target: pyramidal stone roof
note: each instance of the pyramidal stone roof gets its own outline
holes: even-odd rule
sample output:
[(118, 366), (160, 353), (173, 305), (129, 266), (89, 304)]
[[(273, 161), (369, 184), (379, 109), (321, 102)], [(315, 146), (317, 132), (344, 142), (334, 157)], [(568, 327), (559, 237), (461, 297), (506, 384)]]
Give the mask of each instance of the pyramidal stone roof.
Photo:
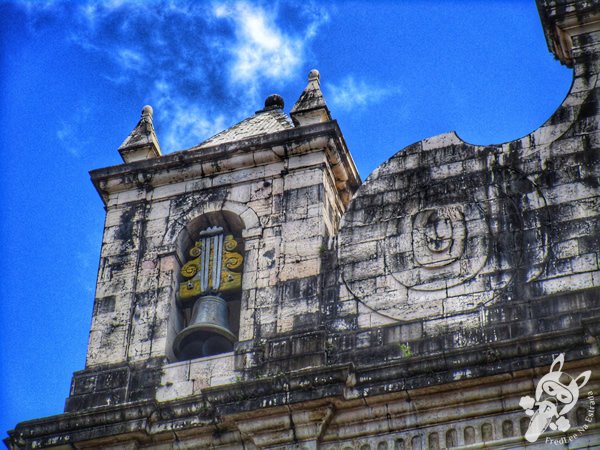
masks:
[(121, 145), (118, 150), (125, 163), (135, 162), (135, 161), (153, 158), (157, 157), (161, 155), (160, 145), (153, 126), (153, 110), (151, 106), (147, 105), (142, 108), (141, 118), (136, 126)]
[[(266, 99), (264, 108), (242, 121), (187, 150), (196, 150), (220, 145), (287, 130), (297, 127), (330, 121), (332, 120), (330, 113), (320, 88), (320, 73), (314, 68), (308, 75), (308, 84), (293, 107), (289, 115), (284, 112), (284, 100), (280, 95), (276, 94), (271, 95)], [(118, 149), (124, 162), (129, 163), (158, 157), (162, 155), (159, 143), (153, 126), (153, 108), (148, 105), (143, 108), (141, 118), (136, 126)]]
[(294, 127), (291, 119), (283, 110), (284, 102), (281, 96), (274, 94), (266, 99), (264, 109), (257, 111), (254, 115), (219, 133), (203, 142), (195, 148), (203, 148), (241, 140), (252, 137), (272, 133), (289, 129)]
[(301, 126), (332, 120), (330, 113), (320, 88), (320, 73), (314, 68), (308, 75), (308, 84), (293, 107), (289, 115), (283, 111), (284, 101), (280, 95), (274, 94), (266, 99), (264, 109), (258, 111), (252, 116), (221, 132), (199, 144), (193, 149), (199, 149), (242, 140), (256, 136), (269, 134)]

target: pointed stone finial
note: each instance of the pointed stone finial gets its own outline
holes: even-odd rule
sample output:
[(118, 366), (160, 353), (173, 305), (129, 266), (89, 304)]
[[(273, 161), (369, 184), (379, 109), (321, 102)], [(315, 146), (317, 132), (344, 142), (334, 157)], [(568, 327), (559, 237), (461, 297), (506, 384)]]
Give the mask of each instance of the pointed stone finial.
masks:
[(149, 104), (142, 108), (141, 118), (137, 125), (121, 145), (118, 150), (125, 163), (129, 163), (161, 156), (160, 146), (153, 125), (153, 109)]
[(320, 75), (318, 70), (314, 69), (309, 72), (308, 79), (308, 84), (302, 93), (300, 97), (292, 109), (290, 115), (295, 125), (300, 126), (329, 121), (332, 119), (320, 88)]
[(153, 113), (153, 109), (152, 106), (148, 105), (145, 105), (142, 110), (142, 118), (147, 118), (151, 120), (152, 120)]

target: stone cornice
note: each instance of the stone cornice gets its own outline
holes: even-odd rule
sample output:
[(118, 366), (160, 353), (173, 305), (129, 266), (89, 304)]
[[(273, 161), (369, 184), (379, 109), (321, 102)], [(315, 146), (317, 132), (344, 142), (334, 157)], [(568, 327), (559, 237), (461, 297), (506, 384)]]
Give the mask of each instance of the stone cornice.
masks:
[(581, 1), (567, 0), (538, 0), (537, 3), (547, 43), (549, 49), (561, 63), (572, 68), (576, 62), (574, 56), (574, 37), (581, 34), (600, 31), (600, 2), (596, 0)]
[[(222, 435), (222, 439), (239, 439), (250, 430), (262, 439), (269, 440), (269, 426), (280, 419), (285, 421), (294, 412), (320, 410), (319, 421), (314, 426), (325, 426), (324, 419), (331, 420), (339, 430), (361, 420), (357, 415), (366, 403), (372, 409), (384, 404), (399, 416), (413, 413), (411, 403), (418, 402), (420, 422), (414, 426), (428, 426), (429, 409), (435, 412), (430, 419), (439, 422), (439, 410), (448, 411), (446, 421), (464, 419), (470, 405), (488, 401), (505, 405), (504, 400), (517, 398), (531, 393), (537, 379), (545, 373), (554, 353), (563, 349), (570, 355), (565, 369), (573, 372), (600, 366), (600, 359), (581, 331), (573, 330), (532, 336), (527, 346), (510, 341), (500, 342), (450, 351), (442, 355), (406, 358), (369, 366), (361, 366), (350, 363), (311, 368), (205, 389), (201, 394), (170, 402), (145, 401), (95, 408), (85, 412), (69, 413), (21, 423), (16, 430), (11, 430), (5, 444), (11, 449), (57, 446), (101, 445), (132, 440), (146, 443), (177, 439), (181, 436), (211, 438), (216, 433)], [(600, 373), (595, 373), (588, 389), (598, 386)], [(379, 418), (373, 416), (373, 420), (387, 420), (385, 414)], [(338, 415), (341, 411), (357, 412)], [(490, 361), (490, 348), (494, 356)], [(501, 408), (514, 409), (514, 405)]]
[(90, 172), (91, 180), (106, 205), (110, 194), (146, 186), (157, 187), (172, 183), (174, 179), (182, 181), (200, 177), (212, 176), (227, 172), (281, 161), (288, 156), (305, 154), (324, 149), (335, 176), (338, 189), (354, 191), (360, 183), (360, 178), (336, 120), (296, 128), (205, 148), (193, 148), (146, 160), (94, 170)]

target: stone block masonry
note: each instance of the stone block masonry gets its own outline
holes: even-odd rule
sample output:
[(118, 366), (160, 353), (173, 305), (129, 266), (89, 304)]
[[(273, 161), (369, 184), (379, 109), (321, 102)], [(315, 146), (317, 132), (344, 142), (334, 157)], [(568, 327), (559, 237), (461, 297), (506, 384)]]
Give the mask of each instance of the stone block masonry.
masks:
[[(574, 448), (598, 448), (600, 437), (600, 163), (600, 87), (600, 3), (595, 1), (537, 0), (549, 49), (561, 62), (575, 69), (572, 90), (553, 116), (537, 130), (514, 142), (485, 146), (468, 145), (452, 132), (417, 142), (394, 155), (361, 184), (342, 135), (323, 98), (318, 71), (310, 71), (308, 85), (287, 116), (280, 96), (269, 96), (264, 109), (196, 147), (162, 156), (152, 121), (152, 109), (145, 106), (139, 123), (119, 149), (125, 164), (91, 172), (107, 211), (86, 368), (74, 374), (64, 414), (19, 424), (6, 441), (8, 448), (166, 449), (170, 448), (380, 450), (462, 448), (547, 448), (562, 439)], [(175, 357), (174, 338), (193, 323), (189, 299), (183, 302), (180, 293), (188, 279), (179, 273), (204, 232), (219, 230), (236, 238), (243, 263), (237, 292), (210, 292), (229, 306), (218, 322), (199, 322), (215, 334), (223, 327), (235, 340), (232, 350), (190, 359)], [(561, 430), (548, 427), (536, 443), (525, 439), (533, 421), (521, 405), (522, 399), (536, 395), (539, 381), (560, 354), (564, 359), (564, 376), (590, 372), (576, 404), (562, 418)], [(217, 249), (203, 252), (204, 281), (214, 283)]]

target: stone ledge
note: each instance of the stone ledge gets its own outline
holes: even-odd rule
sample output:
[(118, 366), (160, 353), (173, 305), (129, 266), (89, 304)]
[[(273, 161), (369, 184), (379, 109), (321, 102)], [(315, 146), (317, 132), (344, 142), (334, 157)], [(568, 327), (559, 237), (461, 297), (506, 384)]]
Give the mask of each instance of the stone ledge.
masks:
[[(4, 443), (11, 449), (44, 447), (69, 448), (73, 445), (98, 448), (132, 440), (144, 445), (172, 440), (182, 436), (192, 437), (207, 436), (218, 442), (240, 438), (238, 424), (268, 435), (270, 423), (265, 417), (284, 420), (291, 413), (302, 416), (303, 412), (319, 412), (318, 422), (330, 410), (337, 430), (344, 426), (344, 439), (358, 436), (352, 424), (361, 418), (356, 415), (369, 413), (374, 426), (383, 421), (389, 424), (390, 418), (395, 418), (394, 430), (413, 430), (433, 424), (439, 426), (458, 419), (465, 420), (476, 416), (485, 402), (492, 402), (503, 412), (514, 413), (518, 396), (532, 391), (535, 378), (544, 374), (553, 354), (535, 351), (520, 358), (521, 364), (496, 363), (491, 371), (469, 359), (462, 366), (461, 376), (447, 379), (438, 375), (422, 373), (430, 369), (433, 358), (420, 364), (418, 358), (408, 358), (404, 362), (369, 368), (356, 368), (350, 364), (321, 368), (312, 368), (268, 378), (207, 389), (200, 395), (162, 404), (149, 401), (97, 408), (87, 412), (69, 413), (19, 424)], [(567, 365), (570, 372), (600, 365), (600, 358), (588, 348), (566, 352), (569, 359), (589, 354), (587, 358), (569, 361)], [(440, 409), (459, 408), (439, 422)], [(460, 352), (475, 359), (481, 356), (477, 349)], [(599, 379), (597, 374), (590, 382), (590, 390), (597, 387)], [(407, 368), (411, 369), (413, 383), (406, 383)], [(413, 415), (413, 402), (418, 405), (418, 416)], [(413, 422), (406, 422), (403, 417), (413, 417)]]
[[(187, 172), (176, 175), (181, 181), (196, 177), (200, 178), (214, 173), (225, 172), (246, 167), (254, 167), (280, 161), (288, 155), (285, 149), (294, 147), (294, 154), (308, 153), (319, 147), (325, 151), (337, 177), (345, 173), (344, 179), (338, 179), (344, 186), (348, 185), (352, 192), (360, 185), (360, 178), (348, 151), (336, 120), (283, 131), (230, 143), (198, 149), (194, 148), (173, 153), (149, 160), (144, 160), (90, 171), (91, 180), (106, 205), (109, 193), (119, 192), (145, 185), (156, 187), (173, 182), (173, 171), (180, 170)], [(233, 158), (238, 158), (237, 162), (226, 163)], [(274, 150), (281, 147), (281, 154)], [(159, 172), (163, 174), (163, 178), (159, 179)], [(312, 141), (319, 139), (317, 145)]]

